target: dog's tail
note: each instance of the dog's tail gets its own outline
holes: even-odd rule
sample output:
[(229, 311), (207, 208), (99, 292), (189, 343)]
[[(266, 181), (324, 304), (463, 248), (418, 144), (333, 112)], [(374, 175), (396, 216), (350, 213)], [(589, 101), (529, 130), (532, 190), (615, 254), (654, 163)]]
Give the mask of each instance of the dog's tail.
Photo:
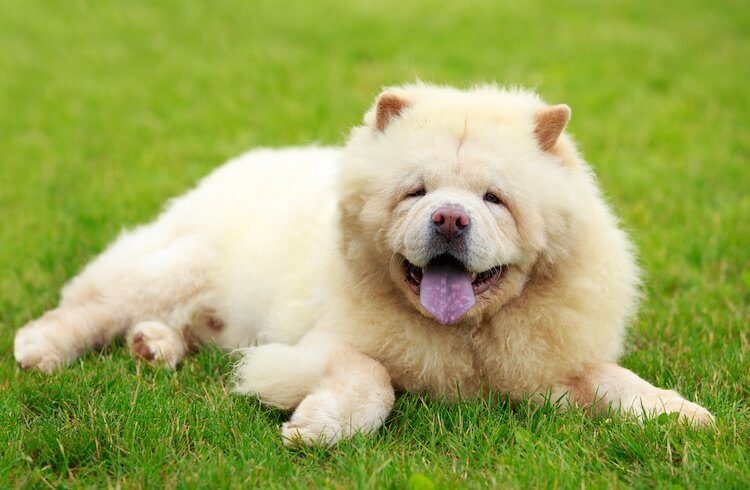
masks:
[(242, 357), (235, 366), (233, 391), (240, 394), (256, 396), (265, 404), (285, 410), (290, 410), (296, 407), (306, 395), (312, 392), (323, 376), (330, 357), (330, 348), (319, 345), (305, 345), (295, 346), (273, 343), (241, 350)]

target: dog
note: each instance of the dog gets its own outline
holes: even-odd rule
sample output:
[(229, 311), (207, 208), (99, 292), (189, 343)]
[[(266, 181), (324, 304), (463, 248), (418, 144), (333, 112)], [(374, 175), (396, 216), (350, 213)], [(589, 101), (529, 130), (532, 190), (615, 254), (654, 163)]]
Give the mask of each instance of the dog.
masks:
[(636, 312), (640, 282), (633, 247), (604, 200), (591, 171), (564, 130), (572, 113), (567, 105), (548, 105), (532, 92), (489, 85), (463, 90), (420, 83), (384, 89), (343, 148), (310, 147), (254, 150), (220, 167), (184, 196), (174, 200), (154, 222), (124, 233), (64, 288), (59, 306), (17, 331), (13, 350), (19, 366), (51, 372), (122, 335), (134, 356), (175, 368), (189, 352), (208, 342), (242, 352), (234, 372), (236, 392), (259, 397), (265, 404), (294, 412), (281, 430), (285, 444), (333, 444), (356, 433), (376, 431), (391, 411), (397, 390), (448, 398), (471, 397), (490, 389), (516, 400), (556, 400), (562, 407), (583, 406), (592, 414), (611, 409), (640, 418), (671, 412), (693, 425), (711, 424), (714, 416), (674, 391), (659, 389), (616, 363), (623, 350), (626, 327)]

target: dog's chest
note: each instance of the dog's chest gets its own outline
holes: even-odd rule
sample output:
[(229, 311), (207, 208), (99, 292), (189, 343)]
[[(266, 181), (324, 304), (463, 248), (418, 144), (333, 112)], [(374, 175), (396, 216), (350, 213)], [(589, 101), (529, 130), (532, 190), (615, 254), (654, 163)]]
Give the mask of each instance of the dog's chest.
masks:
[(378, 349), (374, 355), (388, 370), (397, 389), (420, 393), (428, 393), (438, 396), (473, 396), (482, 388), (488, 388), (486, 373), (488, 366), (482, 335), (475, 331), (455, 331), (448, 334), (442, 332), (421, 338), (413, 335), (396, 342), (389, 342), (385, 348)]

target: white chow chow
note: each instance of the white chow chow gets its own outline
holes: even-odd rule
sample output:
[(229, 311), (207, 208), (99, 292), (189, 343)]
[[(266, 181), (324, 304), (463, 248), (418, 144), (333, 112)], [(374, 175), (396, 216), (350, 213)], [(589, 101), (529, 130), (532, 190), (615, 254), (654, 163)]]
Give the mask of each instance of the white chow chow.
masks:
[(609, 407), (640, 417), (672, 411), (696, 425), (713, 421), (711, 413), (674, 392), (657, 388), (615, 363), (622, 352), (626, 325), (636, 309), (639, 272), (628, 240), (602, 198), (591, 171), (563, 130), (571, 114), (566, 105), (548, 106), (532, 93), (487, 86), (465, 91), (420, 84), (383, 91), (343, 149), (313, 147), (253, 151), (222, 166), (188, 194), (172, 202), (156, 221), (123, 234), (63, 290), (60, 306), (22, 328), (15, 337), (15, 357), (21, 366), (50, 372), (123, 334), (134, 355), (173, 367), (201, 343), (213, 342), (228, 349), (247, 347), (236, 369), (236, 391), (260, 397), (265, 403), (295, 412), (281, 430), (286, 443), (332, 443), (353, 433), (376, 430), (392, 409), (395, 389), (444, 396), (470, 396), (488, 388), (517, 398), (552, 399), (598, 411)]

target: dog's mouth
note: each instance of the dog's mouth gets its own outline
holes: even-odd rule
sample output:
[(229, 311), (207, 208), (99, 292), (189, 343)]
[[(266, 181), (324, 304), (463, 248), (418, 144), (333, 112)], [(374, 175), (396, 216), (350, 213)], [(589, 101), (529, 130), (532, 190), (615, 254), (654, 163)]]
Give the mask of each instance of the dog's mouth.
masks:
[(457, 259), (450, 255), (444, 254), (434, 258), (423, 268), (417, 266), (404, 259), (405, 280), (410, 289), (420, 297), (420, 303), (437, 320), (443, 324), (452, 324), (461, 319), (464, 315), (476, 302), (475, 297), (490, 289), (501, 277), (506, 267), (501, 265), (479, 273), (472, 273)]

